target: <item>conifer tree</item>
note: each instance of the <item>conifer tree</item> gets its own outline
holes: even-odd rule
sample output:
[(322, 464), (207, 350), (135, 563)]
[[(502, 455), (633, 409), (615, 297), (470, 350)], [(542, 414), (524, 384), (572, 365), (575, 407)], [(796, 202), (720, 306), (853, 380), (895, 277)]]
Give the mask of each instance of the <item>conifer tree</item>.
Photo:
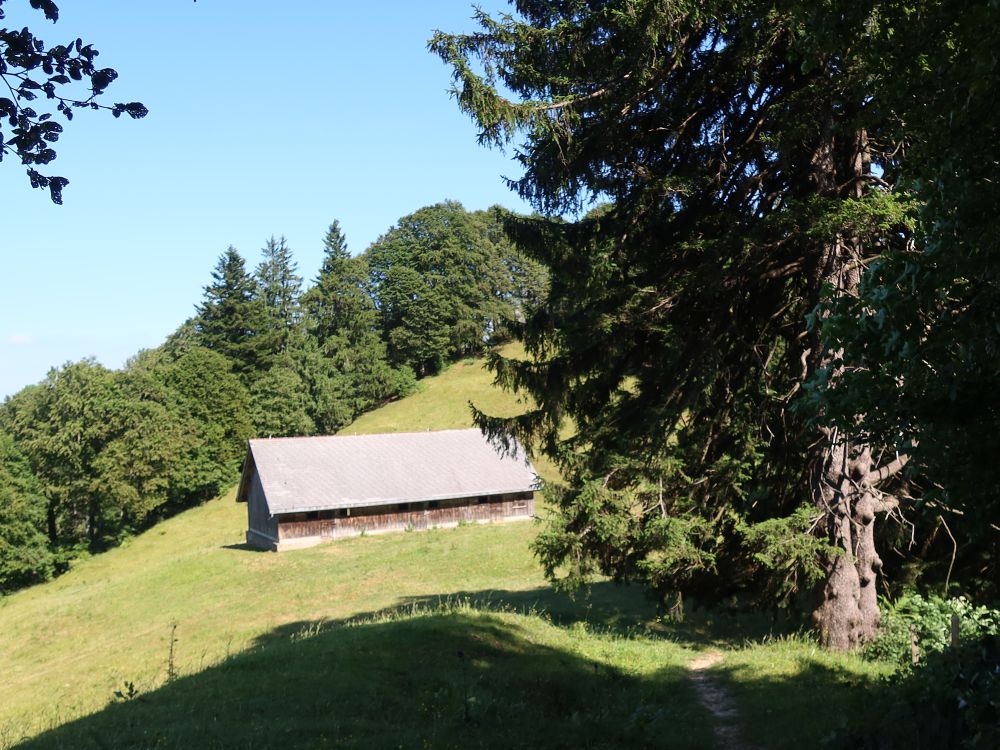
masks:
[(378, 330), (377, 311), (367, 288), (367, 268), (364, 260), (350, 256), (346, 240), (338, 221), (333, 221), (323, 241), (324, 253), (320, 271), (313, 285), (303, 298), (303, 304), (309, 315), (309, 330), (323, 347), (328, 340), (338, 337), (355, 346), (370, 334)]
[(315, 433), (315, 426), (310, 414), (309, 392), (303, 380), (292, 366), (282, 363), (277, 363), (255, 380), (251, 387), (251, 416), (253, 421), (255, 435), (262, 437), (280, 437), (310, 435)]
[(378, 313), (368, 289), (368, 270), (364, 259), (351, 256), (338, 221), (334, 221), (324, 239), (324, 259), (314, 285), (303, 297), (308, 331), (317, 346), (316, 352), (303, 347), (298, 353), (301, 376), (310, 384), (313, 395), (313, 416), (317, 429), (323, 433), (334, 432), (360, 414), (379, 404), (407, 394), (413, 387), (413, 377), (407, 367), (394, 367), (389, 364), (387, 347), (381, 336)]
[(300, 322), (300, 302), (302, 279), (296, 272), (297, 266), (283, 236), (276, 240), (273, 236), (267, 240), (262, 252), (263, 257), (254, 274), (254, 298), (257, 308), (255, 318), (256, 325), (254, 347), (259, 369), (266, 369), (276, 357), (287, 349), (291, 332)]
[[(789, 409), (802, 384), (818, 375), (835, 384), (844, 364), (806, 320), (824, 296), (855, 296), (864, 264), (907, 234), (897, 197), (888, 190), (896, 170), (887, 114), (871, 100), (872, 72), (858, 55), (876, 22), (865, 3), (837, 9), (803, 3), (650, 1), (585, 4), (521, 0), (517, 16), (479, 17), (483, 30), (473, 35), (436, 34), (430, 46), (454, 68), (456, 99), (478, 124), (483, 143), (517, 142), (524, 175), (510, 184), (543, 215), (508, 221), (517, 244), (552, 269), (550, 298), (521, 330), (532, 361), (492, 360), (500, 382), (533, 395), (539, 408), (510, 421), (478, 414), (478, 422), (499, 441), (515, 435), (548, 451), (562, 466), (570, 485), (555, 495), (561, 510), (537, 547), (550, 576), (567, 569), (573, 579), (591, 571), (644, 580), (662, 593), (786, 595), (815, 581), (820, 602), (813, 615), (827, 645), (843, 650), (872, 638), (880, 620), (875, 593), (882, 562), (875, 549), (875, 517), (893, 507), (883, 488), (904, 463), (885, 459), (861, 436)], [(577, 221), (563, 221), (599, 199), (610, 204)], [(562, 431), (568, 416), (576, 431)]]
[(196, 329), (200, 346), (218, 352), (231, 361), (240, 373), (247, 373), (254, 368), (257, 358), (254, 334), (259, 325), (258, 309), (254, 303), (254, 280), (247, 274), (244, 260), (231, 245), (221, 256), (212, 274), (213, 282), (204, 288), (203, 302), (197, 309)]
[[(337, 347), (337, 337), (327, 340), (322, 348), (317, 340), (306, 332), (302, 332), (295, 337), (289, 350), (283, 359), (284, 367), (292, 372), (300, 383), (300, 387), (307, 397), (303, 407), (310, 421), (309, 427), (298, 427), (300, 434), (333, 434), (353, 420), (358, 414), (353, 407), (353, 399), (357, 394), (351, 373), (339, 370), (336, 354), (342, 351), (343, 347)], [(328, 354), (327, 349), (334, 346), (334, 354)], [(366, 384), (357, 384), (360, 389)]]

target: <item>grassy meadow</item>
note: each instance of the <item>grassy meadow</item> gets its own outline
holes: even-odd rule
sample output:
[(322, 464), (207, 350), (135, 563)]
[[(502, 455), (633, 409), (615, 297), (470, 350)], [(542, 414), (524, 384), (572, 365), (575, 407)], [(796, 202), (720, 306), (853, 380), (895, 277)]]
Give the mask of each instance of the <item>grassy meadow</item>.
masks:
[[(511, 523), (360, 537), (284, 554), (253, 552), (244, 546), (245, 509), (230, 493), (158, 525), (115, 550), (82, 561), (57, 580), (0, 599), (0, 748), (307, 748), (624, 747), (713, 748), (712, 718), (697, 702), (685, 667), (698, 653), (719, 648), (726, 656), (713, 672), (735, 695), (746, 739), (763, 748), (812, 747), (864, 699), (865, 686), (888, 668), (824, 653), (806, 636), (787, 636), (766, 619), (740, 621), (695, 611), (682, 623), (663, 623), (639, 590), (601, 582), (577, 601), (551, 591), (528, 547), (538, 528), (533, 523)], [(492, 410), (518, 408), (510, 396), (497, 392), (479, 362), (463, 362), (424, 382), (419, 393), (360, 418), (346, 433), (469, 426), (468, 400)]]

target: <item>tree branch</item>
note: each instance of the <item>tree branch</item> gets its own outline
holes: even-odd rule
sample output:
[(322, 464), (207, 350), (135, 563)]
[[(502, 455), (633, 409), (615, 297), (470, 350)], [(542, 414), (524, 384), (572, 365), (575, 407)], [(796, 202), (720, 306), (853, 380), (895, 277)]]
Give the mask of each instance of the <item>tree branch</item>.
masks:
[(910, 454), (897, 455), (894, 460), (871, 472), (866, 476), (863, 483), (870, 486), (882, 481), (894, 475), (903, 469), (908, 463), (910, 459)]
[[(563, 109), (570, 106), (602, 97), (612, 90), (610, 86), (605, 86), (586, 95), (569, 98), (561, 101), (542, 105), (538, 104), (532, 106), (531, 108), (537, 111), (550, 111)], [(628, 80), (631, 76), (631, 72), (622, 76), (622, 81)]]
[(899, 507), (900, 503), (899, 498), (893, 495), (884, 494), (878, 499), (873, 498), (873, 512), (878, 513), (889, 513)]

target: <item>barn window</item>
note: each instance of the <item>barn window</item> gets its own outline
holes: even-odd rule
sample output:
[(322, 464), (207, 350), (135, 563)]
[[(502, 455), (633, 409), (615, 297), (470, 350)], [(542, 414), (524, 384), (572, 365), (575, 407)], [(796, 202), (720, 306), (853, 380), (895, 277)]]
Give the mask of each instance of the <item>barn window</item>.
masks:
[(517, 500), (513, 502), (513, 509), (525, 509), (527, 506), (527, 502), (524, 500)]
[(319, 520), (319, 511), (311, 511), (306, 514), (306, 520)]
[(435, 509), (440, 507), (440, 502), (438, 501), (429, 501), (426, 506), (430, 509)]
[(476, 502), (479, 504), (484, 504), (488, 502), (489, 498), (485, 496), (480, 496), (476, 498)]

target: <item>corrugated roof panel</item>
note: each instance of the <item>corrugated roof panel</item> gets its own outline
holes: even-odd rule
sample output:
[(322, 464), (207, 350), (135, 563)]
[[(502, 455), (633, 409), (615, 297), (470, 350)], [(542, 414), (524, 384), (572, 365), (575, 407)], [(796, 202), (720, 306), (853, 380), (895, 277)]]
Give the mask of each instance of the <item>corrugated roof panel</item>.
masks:
[(501, 455), (477, 429), (413, 433), (260, 439), (250, 441), (250, 450), (272, 514), (379, 505), (462, 497), (470, 497), (529, 491), (537, 487), (537, 475), (520, 449), (516, 457)]

